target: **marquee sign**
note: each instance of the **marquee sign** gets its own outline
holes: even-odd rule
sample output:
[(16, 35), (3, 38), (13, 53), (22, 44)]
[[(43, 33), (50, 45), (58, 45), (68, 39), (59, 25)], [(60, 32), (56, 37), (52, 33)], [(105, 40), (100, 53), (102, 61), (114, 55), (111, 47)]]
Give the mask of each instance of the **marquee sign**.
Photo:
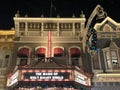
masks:
[(67, 81), (71, 80), (71, 70), (22, 70), (22, 80), (27, 81)]
[(90, 78), (89, 78), (86, 76), (82, 74), (77, 71), (74, 71), (75, 75), (75, 81), (79, 83), (84, 85), (88, 86), (92, 85), (90, 83)]
[(18, 80), (19, 71), (17, 71), (7, 79), (7, 86), (11, 86), (19, 81)]

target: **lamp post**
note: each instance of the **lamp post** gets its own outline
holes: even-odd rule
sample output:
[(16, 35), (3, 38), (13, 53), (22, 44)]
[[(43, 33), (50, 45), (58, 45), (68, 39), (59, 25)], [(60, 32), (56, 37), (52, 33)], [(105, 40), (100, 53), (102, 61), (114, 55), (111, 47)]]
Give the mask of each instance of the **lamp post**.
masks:
[[(101, 19), (106, 17), (107, 15), (103, 8), (99, 5), (98, 4), (92, 12), (89, 18), (88, 19), (87, 23), (85, 27), (85, 30), (83, 32), (83, 50), (85, 53), (86, 47), (86, 38), (90, 28), (90, 26), (92, 22), (96, 15), (97, 17), (97, 19)], [(94, 53), (91, 51), (90, 51), (90, 52)], [(88, 47), (87, 48), (88, 50)]]

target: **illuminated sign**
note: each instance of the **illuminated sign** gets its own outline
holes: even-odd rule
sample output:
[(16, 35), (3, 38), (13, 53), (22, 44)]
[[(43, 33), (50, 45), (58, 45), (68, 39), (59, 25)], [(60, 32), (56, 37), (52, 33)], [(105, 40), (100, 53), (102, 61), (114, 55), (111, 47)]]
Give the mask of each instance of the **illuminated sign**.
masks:
[(90, 83), (90, 78), (89, 78), (86, 76), (76, 71), (75, 72), (75, 81), (79, 83), (84, 85), (88, 86), (92, 85)]
[(27, 71), (23, 71), (22, 74), (22, 79), (25, 81), (69, 81), (71, 78), (71, 70), (66, 70), (68, 71), (62, 70), (31, 70), (33, 71), (29, 70)]
[(7, 86), (11, 86), (17, 82), (18, 80), (18, 76), (19, 72), (17, 72), (19, 71), (15, 72), (12, 76), (8, 78), (7, 82)]

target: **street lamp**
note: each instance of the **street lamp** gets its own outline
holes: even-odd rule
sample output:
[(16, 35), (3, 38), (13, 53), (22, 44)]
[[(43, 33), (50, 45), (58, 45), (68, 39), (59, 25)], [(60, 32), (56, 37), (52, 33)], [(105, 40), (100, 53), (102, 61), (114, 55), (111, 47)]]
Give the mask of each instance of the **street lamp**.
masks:
[[(86, 40), (87, 42), (86, 38), (90, 39), (87, 37), (87, 35), (91, 33), (89, 33), (90, 27), (90, 26), (92, 22), (96, 15), (98, 17), (95, 19), (101, 19), (106, 17), (107, 15), (107, 14), (104, 10), (100, 5), (97, 5), (93, 11), (92, 12), (89, 18), (88, 19), (85, 29), (83, 32), (83, 36), (84, 34), (83, 39), (83, 50), (85, 53), (86, 47)], [(86, 48), (89, 49), (89, 46)], [(94, 51), (93, 49), (92, 53)], [(92, 33), (91, 34), (92, 36)], [(90, 50), (90, 52), (91, 52), (91, 51)]]

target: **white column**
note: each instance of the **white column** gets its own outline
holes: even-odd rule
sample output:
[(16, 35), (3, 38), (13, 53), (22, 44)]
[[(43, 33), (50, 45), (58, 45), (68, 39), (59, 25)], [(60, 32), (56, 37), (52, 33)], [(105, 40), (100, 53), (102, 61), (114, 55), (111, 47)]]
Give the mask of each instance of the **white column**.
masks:
[(41, 22), (41, 36), (43, 36), (44, 24), (45, 23)]
[(19, 22), (17, 21), (15, 21), (15, 36), (18, 37), (20, 36), (19, 33), (20, 35), (19, 30)]
[(73, 36), (75, 36), (75, 23), (74, 21), (72, 25), (73, 29), (72, 28), (73, 31)]
[(87, 35), (84, 35), (85, 29), (85, 24), (81, 22), (80, 27), (80, 36), (85, 37)]
[(29, 35), (28, 34), (28, 24), (29, 23), (25, 22), (25, 36)]
[(60, 34), (59, 27), (59, 22), (57, 22), (57, 36), (61, 35)]

